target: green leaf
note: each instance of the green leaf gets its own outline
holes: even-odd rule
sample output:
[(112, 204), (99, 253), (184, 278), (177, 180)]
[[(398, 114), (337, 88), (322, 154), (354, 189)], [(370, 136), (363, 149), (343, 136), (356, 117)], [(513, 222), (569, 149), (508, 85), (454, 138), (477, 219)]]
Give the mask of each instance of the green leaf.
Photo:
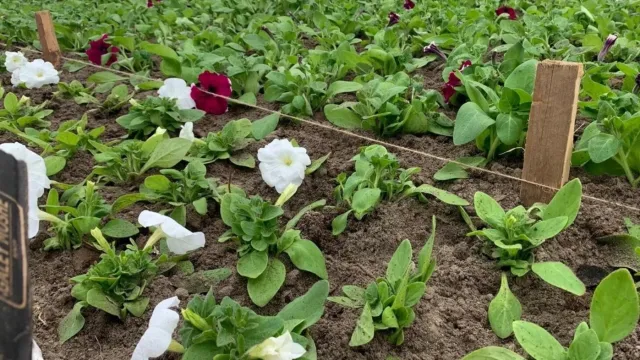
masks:
[(383, 325), (384, 325), (390, 328), (399, 328), (398, 320), (397, 319), (392, 308), (390, 307), (386, 307), (383, 311), (381, 319)]
[(410, 193), (416, 193), (427, 194), (431, 195), (435, 197), (439, 200), (447, 204), (457, 206), (466, 206), (470, 203), (456, 195), (446, 191), (427, 184), (423, 184), (415, 188), (409, 190)]
[(208, 210), (208, 205), (206, 196), (201, 198), (196, 200), (192, 202), (192, 204), (197, 213), (201, 215), (206, 215)]
[(277, 128), (279, 121), (279, 114), (271, 114), (261, 119), (257, 120), (252, 123), (251, 128), (252, 136), (257, 140), (261, 140), (271, 133)]
[(127, 78), (119, 76), (114, 73), (110, 71), (104, 71), (98, 72), (93, 74), (85, 80), (89, 83), (102, 84), (106, 83), (110, 83), (119, 81), (126, 80)]
[(579, 179), (576, 178), (564, 185), (555, 195), (551, 201), (544, 210), (541, 219), (546, 220), (562, 216), (566, 216), (568, 220), (565, 226), (565, 229), (572, 225), (578, 214), (581, 205), (582, 193), (582, 185)]
[(567, 217), (563, 216), (553, 218), (537, 222), (527, 231), (527, 235), (531, 241), (532, 245), (537, 246), (543, 243), (546, 239), (550, 239), (560, 233), (566, 226), (567, 221)]
[(143, 173), (152, 168), (170, 168), (174, 166), (182, 160), (190, 149), (191, 147), (191, 141), (181, 138), (174, 138), (161, 141), (151, 154), (149, 159), (139, 173)]
[(585, 286), (569, 267), (560, 262), (540, 262), (532, 264), (532, 271), (547, 283), (579, 296), (584, 295), (586, 290)]
[(369, 303), (365, 303), (365, 305), (356, 325), (356, 328), (353, 333), (350, 340), (349, 345), (353, 347), (363, 345), (369, 343), (373, 339), (374, 335), (374, 327), (373, 318), (371, 313), (371, 309)]
[(14, 114), (18, 111), (18, 104), (19, 102), (17, 97), (14, 93), (10, 92), (8, 93), (7, 93), (4, 99), (3, 105), (4, 107), (9, 113)]
[(111, 210), (111, 214), (114, 215), (123, 210), (136, 203), (136, 202), (143, 201), (147, 200), (147, 196), (139, 193), (133, 194), (127, 194), (119, 197), (113, 204)]
[(81, 301), (76, 303), (73, 308), (61, 321), (58, 327), (58, 333), (60, 344), (64, 343), (71, 338), (81, 331), (85, 324), (85, 319), (81, 312), (82, 308), (87, 304)]
[(66, 165), (66, 159), (62, 157), (58, 156), (46, 156), (44, 160), (46, 167), (46, 176), (52, 176), (58, 173), (64, 169)]
[(247, 92), (240, 96), (237, 100), (241, 103), (249, 105), (257, 105), (257, 100), (256, 95), (252, 92)]
[(110, 298), (106, 295), (100, 290), (96, 289), (92, 289), (87, 292), (87, 303), (92, 306), (114, 316), (120, 317), (120, 307), (114, 300)]
[(423, 296), (426, 291), (426, 284), (422, 282), (417, 282), (409, 284), (407, 287), (405, 302), (405, 307), (412, 307), (419, 303)]
[(476, 350), (471, 353), (467, 354), (462, 360), (525, 360), (523, 357), (512, 351), (501, 347), (490, 346), (480, 349)]
[(229, 159), (232, 163), (238, 166), (249, 168), (255, 168), (255, 159), (251, 153), (239, 153), (241, 154), (236, 154), (232, 155)]
[(509, 287), (506, 274), (503, 272), (501, 279), (501, 285), (498, 293), (491, 302), (488, 309), (488, 316), (491, 327), (495, 334), (502, 339), (509, 337), (513, 331), (512, 323), (521, 319), (522, 309), (520, 302), (513, 294), (510, 290)]
[(515, 336), (520, 344), (528, 354), (535, 359), (554, 360), (566, 360), (566, 353), (565, 349), (554, 337), (541, 327), (533, 323), (522, 321), (515, 321), (513, 324), (513, 329)]
[(287, 321), (295, 319), (304, 320), (300, 325), (296, 326), (296, 332), (301, 332), (313, 325), (322, 317), (325, 307), (325, 302), (329, 293), (329, 283), (325, 279), (317, 282), (302, 296), (297, 298), (287, 305), (279, 312), (277, 316), (285, 321)]
[(617, 154), (619, 149), (621, 145), (620, 141), (613, 135), (605, 133), (601, 133), (591, 138), (588, 144), (588, 149), (589, 155), (591, 159), (594, 163), (601, 163), (611, 158)]
[(156, 192), (163, 192), (168, 191), (171, 187), (172, 182), (164, 175), (152, 175), (145, 178), (144, 183), (145, 187)]
[(377, 188), (364, 188), (359, 190), (354, 193), (352, 202), (351, 206), (354, 211), (358, 214), (364, 214), (369, 211), (373, 209), (380, 199), (381, 195), (381, 190)]
[(177, 53), (171, 48), (165, 45), (161, 44), (156, 44), (144, 42), (137, 45), (142, 49), (148, 52), (159, 56), (163, 58), (168, 58), (170, 59), (179, 60)]
[(598, 357), (597, 360), (611, 360), (613, 357), (613, 348), (612, 344), (604, 342), (599, 342), (600, 348), (600, 352)]
[(474, 207), (477, 214), (483, 221), (491, 226), (491, 227), (496, 228), (502, 227), (503, 225), (506, 214), (500, 204), (489, 195), (482, 192), (476, 192), (474, 196)]
[(504, 87), (512, 89), (524, 89), (527, 93), (532, 94), (537, 70), (538, 60), (532, 59), (521, 64), (513, 70), (513, 71), (507, 78), (504, 83)]
[(348, 216), (351, 214), (352, 210), (350, 210), (333, 219), (332, 224), (332, 233), (335, 237), (336, 236), (342, 233), (346, 228), (348, 220)]
[(312, 162), (309, 166), (305, 171), (305, 175), (309, 175), (312, 174), (320, 168), (326, 161), (329, 157), (330, 157), (331, 153), (330, 151), (329, 153), (317, 159), (312, 161)]
[(388, 265), (386, 272), (386, 278), (392, 285), (401, 280), (407, 273), (411, 265), (412, 253), (412, 249), (411, 244), (408, 239), (404, 239), (400, 244), (394, 253)]
[(139, 317), (143, 316), (144, 313), (148, 306), (149, 302), (149, 298), (147, 297), (141, 297), (134, 301), (124, 303), (124, 308), (135, 317)]
[(571, 344), (569, 348), (568, 356), (568, 360), (597, 360), (601, 350), (598, 337), (594, 330), (589, 329), (578, 336), (574, 340)]
[(501, 142), (507, 145), (515, 145), (520, 139), (524, 130), (525, 123), (521, 118), (510, 113), (511, 114), (498, 114), (496, 121), (496, 127), (497, 135)]
[(357, 82), (351, 81), (335, 81), (329, 85), (326, 96), (329, 98), (334, 96), (338, 94), (350, 92), (355, 92), (361, 89), (363, 85)]
[(328, 276), (326, 268), (325, 259), (321, 251), (316, 244), (309, 240), (303, 239), (299, 239), (286, 249), (285, 251), (289, 256), (293, 264), (299, 269), (313, 273), (322, 279), (328, 279)]
[(339, 127), (347, 129), (361, 129), (363, 125), (362, 124), (362, 119), (355, 113), (350, 109), (333, 104), (329, 104), (324, 107), (325, 118), (333, 124)]
[(638, 294), (632, 277), (628, 270), (624, 269), (619, 269), (610, 274), (599, 284), (594, 293), (591, 304), (590, 313), (590, 326), (597, 334), (600, 341), (610, 343), (614, 343), (623, 339), (633, 332), (639, 319), (639, 311)]
[(105, 224), (101, 229), (102, 234), (108, 237), (117, 238), (117, 239), (124, 238), (129, 238), (134, 236), (138, 234), (139, 232), (138, 228), (133, 224), (125, 220), (119, 219), (114, 219)]
[(472, 102), (467, 102), (458, 110), (453, 133), (453, 140), (455, 145), (462, 145), (470, 142), (474, 140), (487, 128), (495, 124), (495, 120), (490, 117), (476, 104)]
[[(434, 174), (433, 178), (438, 181), (444, 181), (458, 179), (465, 179), (469, 177), (469, 176), (464, 166), (456, 163), (451, 162), (448, 163)], [(463, 157), (456, 159), (456, 161), (470, 166), (477, 167), (481, 165), (486, 159), (482, 157)]]
[(269, 259), (267, 251), (252, 251), (247, 254), (241, 257), (240, 258), (237, 263), (237, 270), (240, 275), (249, 278), (256, 278), (260, 276), (266, 270), (268, 265)]
[(248, 293), (253, 303), (260, 307), (267, 305), (270, 300), (274, 297), (284, 283), (286, 275), (286, 270), (284, 265), (280, 260), (273, 258), (269, 262), (267, 267), (261, 275), (254, 279), (249, 278), (247, 287)]

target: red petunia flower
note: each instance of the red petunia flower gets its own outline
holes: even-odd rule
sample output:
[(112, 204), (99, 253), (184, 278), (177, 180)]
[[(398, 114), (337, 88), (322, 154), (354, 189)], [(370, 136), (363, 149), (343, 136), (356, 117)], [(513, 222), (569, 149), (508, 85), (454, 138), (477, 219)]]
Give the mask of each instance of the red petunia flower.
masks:
[[(154, 6), (153, 0), (147, 0), (147, 7), (150, 8)], [(161, 2), (161, 0), (155, 0), (155, 2)]]
[(414, 8), (415, 7), (415, 3), (411, 0), (405, 0), (404, 7), (406, 10), (410, 10)]
[(504, 5), (499, 7), (499, 8), (495, 10), (496, 15), (499, 16), (503, 14), (508, 14), (510, 20), (515, 20), (517, 19), (517, 15), (515, 9)]
[(211, 93), (226, 97), (230, 97), (232, 94), (231, 82), (229, 78), (224, 75), (206, 71), (198, 76), (199, 85), (191, 87), (191, 96), (196, 104), (196, 108), (204, 111), (209, 114), (218, 115), (224, 114), (228, 108), (228, 101), (224, 98), (210, 94)]
[[(455, 88), (462, 85), (461, 81), (453, 71), (449, 73), (448, 81), (444, 85), (442, 89), (442, 93), (445, 99), (445, 102), (448, 103), (451, 97), (456, 94)], [(464, 60), (458, 70), (462, 71), (468, 67), (472, 66), (472, 62), (469, 60)]]
[(388, 16), (389, 20), (389, 22), (388, 26), (391, 26), (397, 24), (400, 20), (400, 16), (397, 14), (393, 12), (390, 12)]
[(109, 35), (105, 34), (99, 39), (94, 41), (90, 41), (90, 47), (86, 51), (87, 56), (91, 62), (97, 65), (102, 65), (102, 56), (106, 54), (110, 51), (112, 54), (106, 64), (108, 66), (117, 61), (117, 53), (119, 52), (119, 48), (106, 43), (106, 39), (107, 41)]

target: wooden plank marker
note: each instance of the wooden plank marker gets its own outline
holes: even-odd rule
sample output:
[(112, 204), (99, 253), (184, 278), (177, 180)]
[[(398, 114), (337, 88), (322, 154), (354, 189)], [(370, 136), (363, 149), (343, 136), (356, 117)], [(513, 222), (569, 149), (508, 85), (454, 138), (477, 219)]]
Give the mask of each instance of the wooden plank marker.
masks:
[[(573, 143), (574, 132), (580, 82), (583, 72), (583, 65), (579, 63), (546, 60), (538, 64), (527, 135), (522, 179), (555, 188), (560, 188), (568, 181)], [(525, 206), (529, 206), (536, 202), (549, 202), (555, 193), (551, 189), (523, 182), (521, 186), (520, 198)]]
[(61, 61), (61, 53), (56, 36), (54, 27), (50, 12), (45, 10), (43, 11), (39, 11), (35, 13), (36, 21), (38, 29), (39, 37), (43, 53), (44, 60), (52, 63), (54, 67), (59, 68)]

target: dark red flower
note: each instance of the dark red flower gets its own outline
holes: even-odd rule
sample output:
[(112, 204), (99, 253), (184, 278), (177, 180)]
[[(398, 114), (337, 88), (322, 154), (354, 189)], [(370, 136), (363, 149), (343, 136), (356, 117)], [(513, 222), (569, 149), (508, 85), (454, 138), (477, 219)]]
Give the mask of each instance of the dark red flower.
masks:
[[(446, 102), (448, 103), (451, 97), (456, 94), (455, 88), (462, 85), (461, 81), (453, 71), (449, 73), (448, 80), (444, 85), (442, 89), (442, 92)], [(458, 69), (462, 71), (468, 67), (472, 66), (472, 62), (469, 60), (464, 60)]]
[(400, 19), (399, 15), (393, 12), (390, 12), (388, 16), (389, 20), (389, 22), (388, 26), (391, 26), (397, 24), (400, 20)]
[(88, 57), (91, 62), (97, 65), (102, 65), (102, 56), (110, 52), (113, 53), (106, 63), (107, 67), (116, 61), (117, 61), (117, 53), (119, 52), (119, 48), (111, 45), (106, 42), (109, 35), (105, 34), (99, 39), (94, 41), (90, 41), (90, 45), (86, 52)]
[(415, 3), (411, 0), (405, 0), (404, 7), (406, 10), (410, 10), (414, 8), (415, 7)]
[[(150, 8), (154, 6), (153, 0), (147, 0), (147, 7)], [(161, 0), (155, 0), (155, 2), (161, 2)]]
[(508, 14), (510, 20), (515, 20), (517, 19), (517, 15), (515, 9), (504, 5), (499, 7), (499, 8), (495, 10), (496, 15), (499, 16), (503, 14)]
[(191, 87), (191, 96), (196, 104), (196, 108), (204, 111), (209, 114), (218, 115), (224, 114), (227, 110), (228, 106), (228, 101), (224, 98), (210, 94), (211, 93), (226, 97), (230, 97), (232, 94), (231, 82), (229, 78), (224, 75), (206, 71), (198, 76), (199, 85)]

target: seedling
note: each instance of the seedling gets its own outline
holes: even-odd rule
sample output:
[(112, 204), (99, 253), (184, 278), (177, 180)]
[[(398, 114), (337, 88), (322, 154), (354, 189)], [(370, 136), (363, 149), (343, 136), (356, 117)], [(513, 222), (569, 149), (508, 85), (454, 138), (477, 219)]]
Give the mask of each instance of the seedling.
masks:
[[(44, 119), (52, 114), (53, 110), (46, 109), (48, 102), (46, 101), (36, 106), (31, 105), (31, 99), (23, 95), (19, 100), (14, 93), (9, 92), (4, 96), (3, 103), (3, 109), (0, 109), (0, 128), (6, 129), (11, 128), (22, 130), (27, 127), (46, 128), (50, 126), (50, 122)], [(4, 88), (0, 92), (0, 99), (4, 94)]]
[[(525, 321), (513, 321), (513, 331), (518, 342), (527, 354), (535, 359), (582, 360), (613, 360), (614, 353), (612, 344), (623, 340), (635, 330), (639, 317), (639, 299), (632, 276), (627, 269), (619, 269), (609, 275), (601, 281), (594, 293), (591, 304), (589, 325), (585, 322), (580, 323), (576, 329), (569, 347), (565, 348), (556, 338), (541, 327), (533, 323)], [(462, 360), (498, 359), (511, 360), (526, 360), (522, 356), (508, 349), (492, 346), (474, 351), (466, 356)]]
[(120, 117), (116, 121), (127, 130), (132, 136), (148, 136), (154, 132), (158, 127), (164, 128), (171, 133), (179, 132), (181, 125), (187, 122), (195, 122), (201, 119), (205, 114), (203, 111), (195, 109), (179, 109), (174, 99), (154, 97), (147, 97), (144, 101), (138, 102), (135, 100), (129, 100), (132, 106), (128, 114)]
[(222, 198), (220, 211), (223, 222), (231, 228), (219, 238), (220, 243), (232, 240), (236, 243), (238, 255), (237, 270), (241, 276), (248, 278), (247, 290), (250, 298), (258, 306), (265, 306), (276, 294), (284, 283), (286, 275), (285, 265), (278, 258), (281, 254), (286, 253), (294, 266), (301, 270), (310, 272), (323, 279), (328, 279), (324, 256), (318, 247), (311, 241), (302, 238), (301, 232), (294, 229), (298, 222), (307, 212), (325, 205), (325, 200), (317, 201), (301, 209), (296, 216), (289, 221), (284, 229), (279, 228), (278, 220), (284, 213), (282, 206), (298, 189), (291, 184), (282, 194), (276, 203), (272, 204), (257, 196), (249, 198), (244, 194), (234, 193), (227, 193)]
[(420, 301), (426, 290), (426, 283), (434, 272), (436, 263), (432, 257), (432, 253), (436, 230), (436, 220), (435, 215), (432, 219), (432, 232), (426, 243), (419, 253), (417, 266), (412, 261), (412, 248), (409, 240), (403, 240), (389, 262), (385, 278), (379, 278), (365, 289), (355, 286), (343, 286), (345, 296), (331, 297), (328, 300), (350, 308), (363, 309), (350, 341), (349, 346), (360, 346), (368, 343), (373, 339), (375, 330), (381, 330), (390, 332), (388, 339), (392, 344), (401, 345), (404, 341), (404, 329), (410, 326), (415, 320), (415, 313), (413, 309)]

